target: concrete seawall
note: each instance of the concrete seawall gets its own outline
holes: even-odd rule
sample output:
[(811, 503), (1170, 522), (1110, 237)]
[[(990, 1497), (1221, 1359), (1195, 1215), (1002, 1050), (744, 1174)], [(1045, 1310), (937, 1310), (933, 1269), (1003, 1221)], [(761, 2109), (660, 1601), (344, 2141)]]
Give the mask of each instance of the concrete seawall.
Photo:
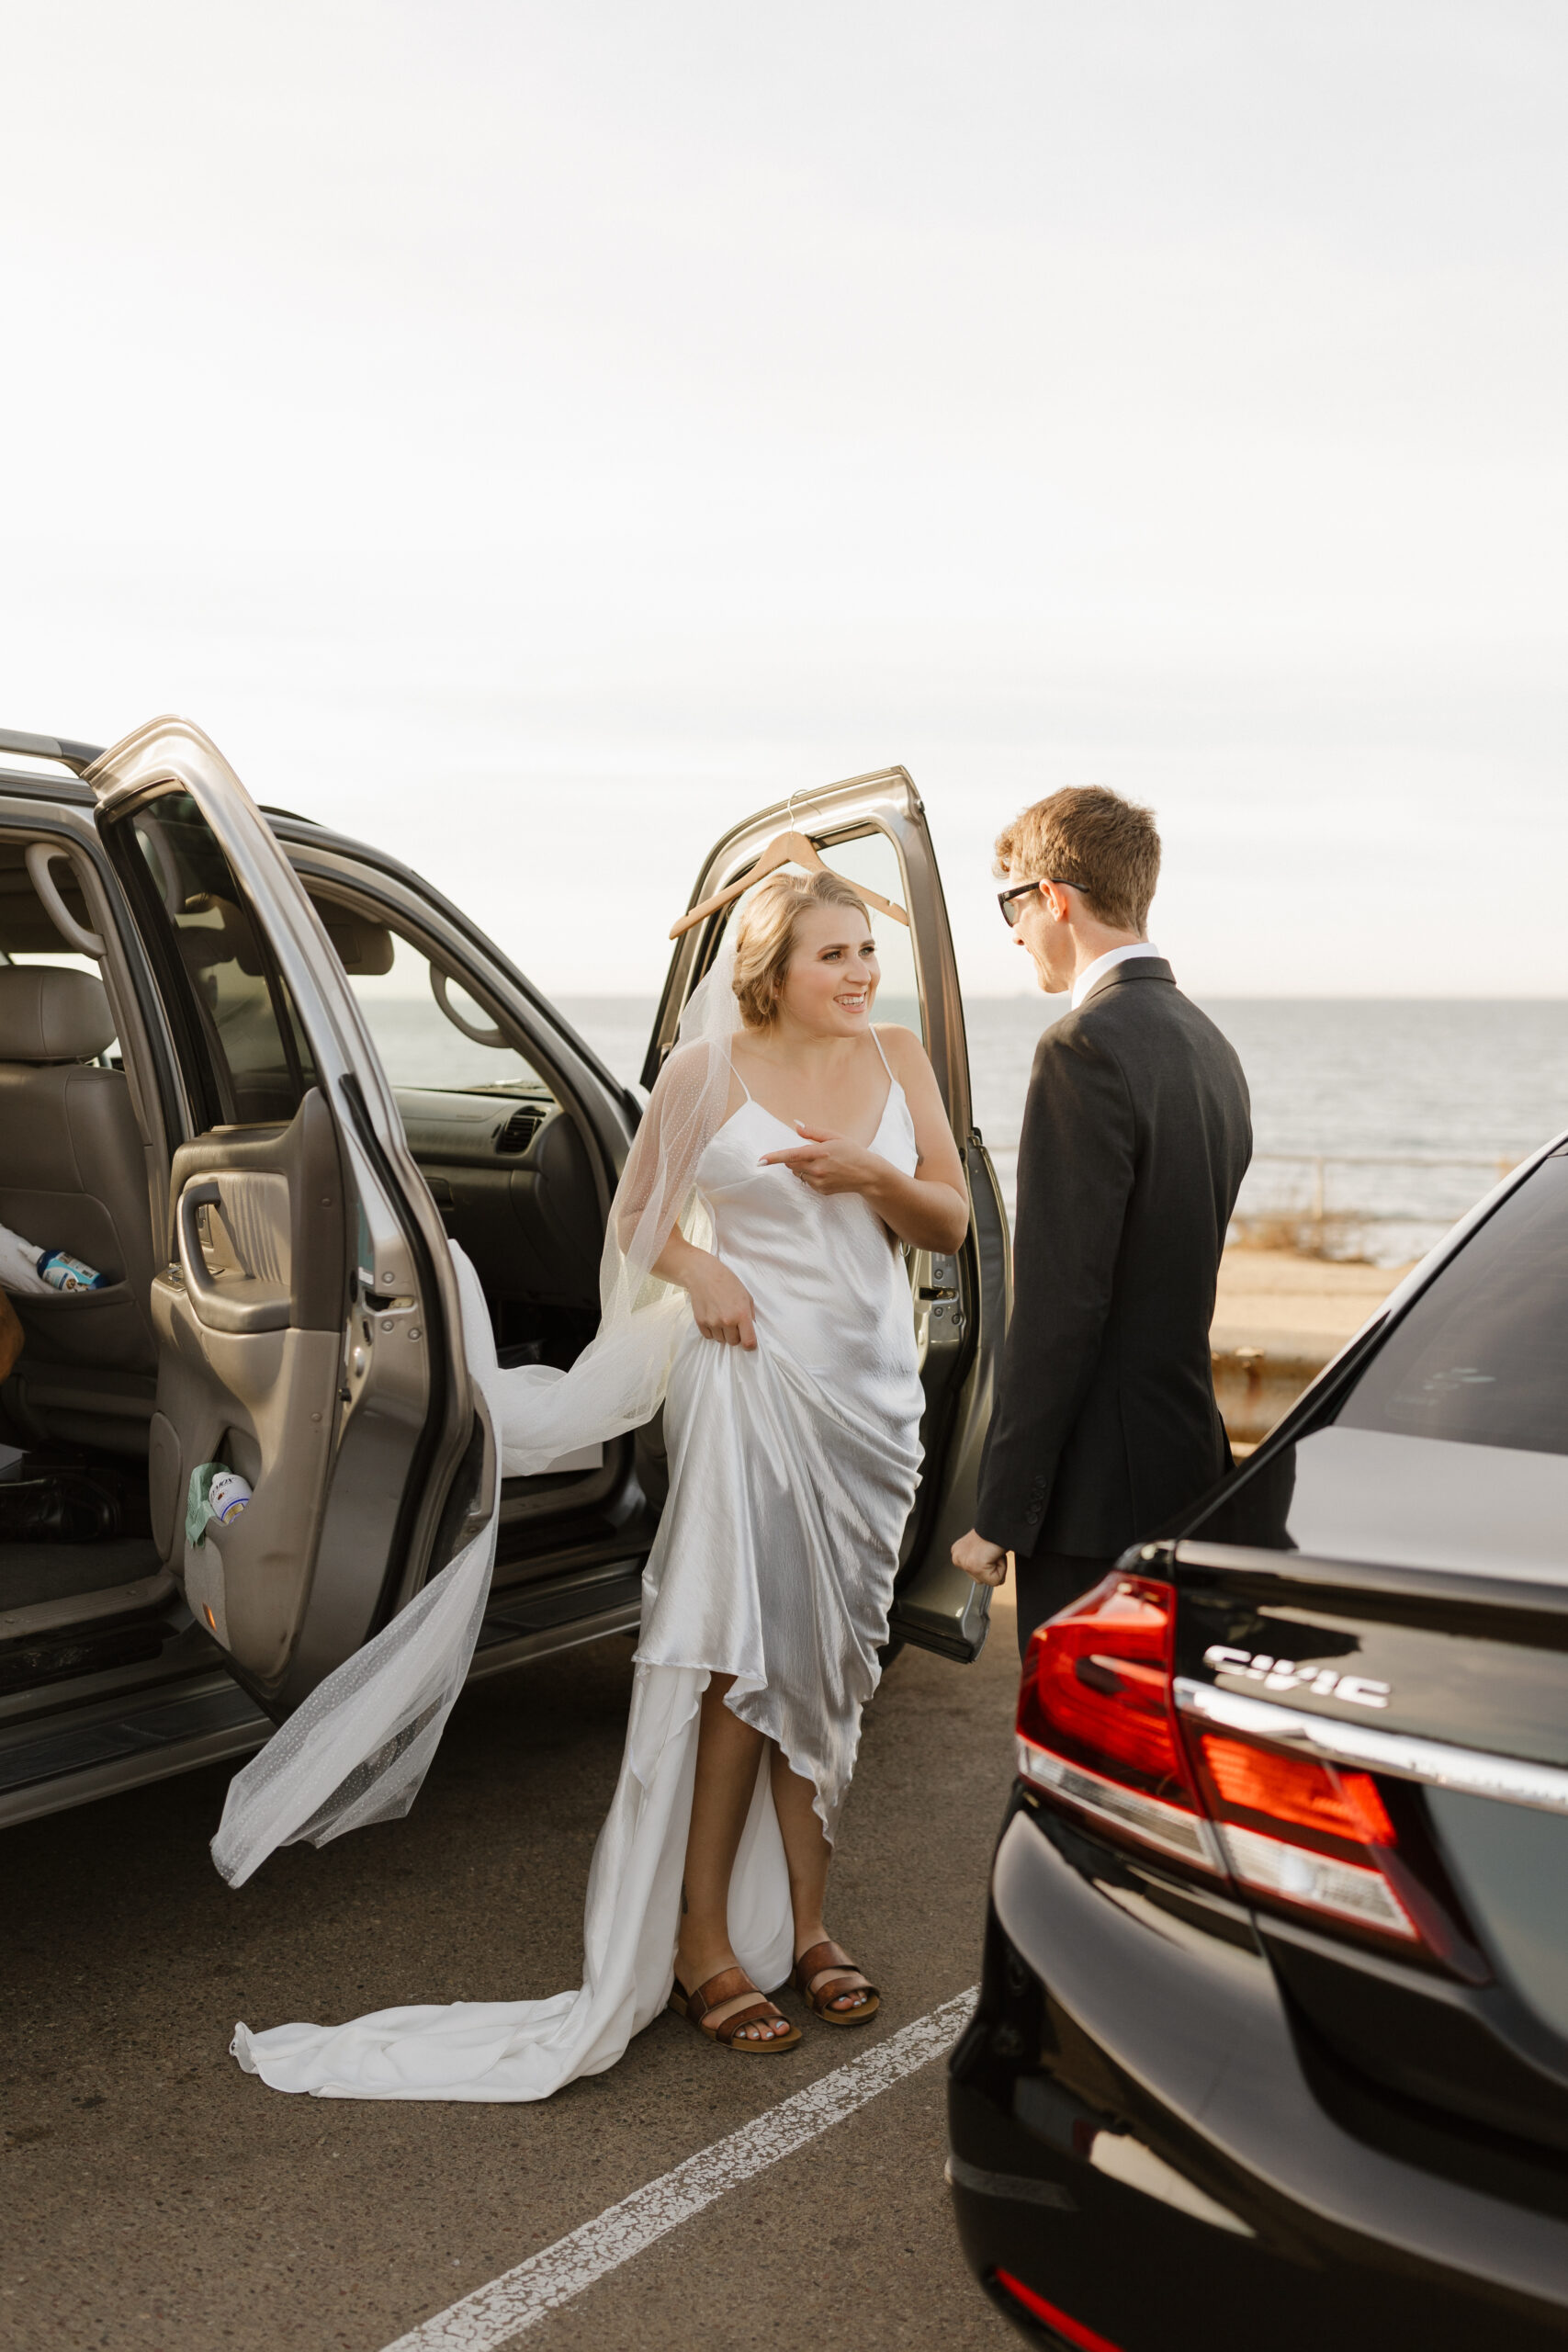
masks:
[(1307, 1258), (1289, 1252), (1237, 1248), (1224, 1252), (1211, 1336), (1215, 1388), (1233, 1445), (1249, 1448), (1264, 1436), (1321, 1369), (1375, 1312), (1406, 1271)]

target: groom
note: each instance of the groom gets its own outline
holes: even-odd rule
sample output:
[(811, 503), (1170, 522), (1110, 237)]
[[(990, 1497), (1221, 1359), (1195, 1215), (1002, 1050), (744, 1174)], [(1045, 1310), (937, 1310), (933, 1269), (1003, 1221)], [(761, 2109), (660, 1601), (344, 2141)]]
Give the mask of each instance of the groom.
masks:
[(1034, 1627), (1089, 1589), (1129, 1544), (1160, 1528), (1230, 1465), (1231, 1454), (1213, 1388), (1209, 1333), (1224, 1234), (1251, 1152), (1248, 1090), (1236, 1055), (1221, 1032), (1176, 988), (1171, 968), (1145, 936), (1161, 851), (1152, 813), (1100, 787), (1062, 790), (1025, 810), (997, 840), (1001, 911), (1047, 994), (1071, 993), (1071, 1010), (1041, 1037), (1024, 1112), (1019, 1153), (1013, 1312), (979, 1482), (976, 1527), (953, 1545), (953, 1563), (980, 1582), (1000, 1585), (1015, 1555), (1021, 1656)]

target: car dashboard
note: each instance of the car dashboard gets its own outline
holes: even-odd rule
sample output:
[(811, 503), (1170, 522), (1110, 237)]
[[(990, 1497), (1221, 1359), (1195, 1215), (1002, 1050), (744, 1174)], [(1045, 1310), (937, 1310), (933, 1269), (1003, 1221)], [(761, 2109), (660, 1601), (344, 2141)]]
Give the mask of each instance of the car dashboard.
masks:
[[(494, 1316), (504, 1361), (570, 1362), (596, 1319), (603, 1217), (591, 1159), (576, 1122), (545, 1087), (445, 1090), (398, 1087), (394, 1091), (411, 1152), (424, 1176), (449, 1233), (473, 1261)], [(591, 1318), (588, 1331), (578, 1329), (583, 1316)]]

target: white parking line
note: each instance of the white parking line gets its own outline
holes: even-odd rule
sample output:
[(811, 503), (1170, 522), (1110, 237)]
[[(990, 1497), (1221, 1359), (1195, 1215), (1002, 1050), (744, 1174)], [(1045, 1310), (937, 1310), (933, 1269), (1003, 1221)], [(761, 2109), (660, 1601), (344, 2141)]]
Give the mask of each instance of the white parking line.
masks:
[(790, 2154), (902, 2079), (948, 2051), (971, 2012), (979, 1988), (974, 1986), (626, 2198), (585, 2224), (399, 2338), (385, 2352), (495, 2352), (732, 2188)]

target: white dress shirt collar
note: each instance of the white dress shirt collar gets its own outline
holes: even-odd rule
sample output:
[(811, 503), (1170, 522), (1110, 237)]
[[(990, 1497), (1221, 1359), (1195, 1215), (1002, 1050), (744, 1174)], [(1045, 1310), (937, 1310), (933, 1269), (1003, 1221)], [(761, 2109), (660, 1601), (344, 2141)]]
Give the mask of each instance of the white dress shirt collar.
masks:
[(1079, 974), (1071, 991), (1071, 1010), (1078, 1009), (1096, 984), (1111, 969), (1125, 961), (1140, 958), (1159, 957), (1160, 951), (1151, 942), (1140, 941), (1122, 945), (1101, 955)]

